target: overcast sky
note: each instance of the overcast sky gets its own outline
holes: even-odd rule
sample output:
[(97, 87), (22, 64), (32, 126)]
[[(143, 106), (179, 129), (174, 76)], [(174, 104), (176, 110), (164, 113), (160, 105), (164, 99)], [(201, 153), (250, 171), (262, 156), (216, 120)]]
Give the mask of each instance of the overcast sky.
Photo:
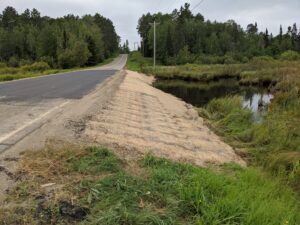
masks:
[[(0, 0), (0, 8), (1, 12), (7, 6), (14, 6), (20, 13), (27, 8), (36, 8), (44, 15), (55, 17), (59, 17), (68, 14), (82, 15), (87, 14), (94, 14), (97, 12), (111, 19), (114, 23), (118, 33), (124, 42), (127, 38), (131, 45), (135, 42), (139, 41), (139, 37), (136, 31), (137, 21), (142, 14), (149, 12), (153, 13), (158, 11), (165, 12), (171, 12), (174, 8), (178, 8), (186, 2), (190, 3), (192, 8), (200, 2), (200, 0), (110, 0)], [(271, 33), (277, 34), (279, 30), (279, 25), (282, 24), (284, 29), (295, 22), (300, 26), (300, 0), (205, 0), (194, 12), (203, 14), (206, 19), (221, 21), (223, 22), (232, 19), (245, 28), (247, 24), (257, 22), (260, 30), (265, 30), (267, 27)]]

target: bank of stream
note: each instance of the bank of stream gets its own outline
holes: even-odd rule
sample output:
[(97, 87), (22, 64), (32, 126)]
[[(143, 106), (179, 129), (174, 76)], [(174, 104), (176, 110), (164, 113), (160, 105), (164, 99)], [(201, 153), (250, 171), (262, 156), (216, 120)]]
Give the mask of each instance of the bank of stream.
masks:
[(245, 86), (241, 86), (237, 79), (225, 79), (216, 81), (206, 82), (191, 82), (179, 80), (161, 80), (157, 79), (153, 84), (156, 88), (180, 98), (196, 107), (205, 107), (211, 100), (221, 98), (228, 96), (232, 96), (236, 95), (240, 96), (242, 102), (244, 107), (250, 109), (253, 114), (253, 118), (254, 122), (261, 122), (268, 105), (273, 98), (273, 96), (268, 89), (263, 87)]

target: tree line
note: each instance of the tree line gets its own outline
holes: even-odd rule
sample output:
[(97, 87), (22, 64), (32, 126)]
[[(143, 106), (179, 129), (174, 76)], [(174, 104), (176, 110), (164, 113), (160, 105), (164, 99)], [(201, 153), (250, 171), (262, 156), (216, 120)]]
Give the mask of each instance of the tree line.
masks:
[(149, 13), (142, 16), (139, 20), (137, 30), (142, 39), (141, 50), (146, 57), (151, 57), (153, 53), (153, 27), (151, 24), (154, 20), (160, 23), (157, 27), (157, 57), (163, 64), (181, 64), (190, 62), (199, 63), (232, 63), (237, 61), (242, 62), (257, 56), (269, 56), (276, 57), (289, 50), (289, 54), (293, 55), (296, 52), (300, 52), (300, 33), (295, 23), (287, 29), (285, 33), (280, 25), (279, 35), (275, 36), (266, 29), (264, 32), (259, 32), (257, 23), (249, 24), (245, 30), (233, 20), (228, 21), (223, 23), (219, 22), (212, 22), (209, 20), (205, 20), (201, 14), (194, 15), (190, 9), (190, 5), (187, 3), (178, 10), (174, 10), (171, 14), (164, 14), (160, 13), (154, 14)]
[(112, 21), (98, 14), (93, 16), (87, 15), (80, 17), (72, 15), (68, 15), (61, 18), (51, 18), (47, 16), (41, 16), (40, 12), (36, 9), (31, 10), (27, 9), (20, 14), (12, 7), (6, 7), (0, 16), (0, 61), (15, 67), (30, 64), (34, 62), (40, 61), (48, 63), (53, 68), (68, 68), (88, 65), (89, 66), (95, 65), (114, 54), (118, 50), (120, 39), (116, 32)]

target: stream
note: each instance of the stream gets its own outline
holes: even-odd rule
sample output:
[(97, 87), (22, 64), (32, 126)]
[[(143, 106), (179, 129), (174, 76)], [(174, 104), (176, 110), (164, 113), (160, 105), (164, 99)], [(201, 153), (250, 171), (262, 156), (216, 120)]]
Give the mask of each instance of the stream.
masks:
[(157, 80), (154, 84), (155, 87), (163, 91), (171, 94), (197, 107), (205, 107), (212, 99), (219, 98), (232, 95), (240, 95), (242, 103), (245, 108), (249, 108), (253, 113), (253, 118), (255, 122), (261, 122), (263, 118), (264, 113), (266, 110), (266, 106), (270, 103), (273, 98), (273, 95), (269, 93), (267, 89), (256, 87), (248, 87), (240, 86), (237, 80), (233, 79), (227, 79), (211, 82), (189, 82), (178, 80)]

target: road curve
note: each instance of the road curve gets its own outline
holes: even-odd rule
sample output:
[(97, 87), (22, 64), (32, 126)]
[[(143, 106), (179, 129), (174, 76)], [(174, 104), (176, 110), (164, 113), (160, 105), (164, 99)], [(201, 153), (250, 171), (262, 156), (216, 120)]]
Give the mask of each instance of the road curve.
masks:
[(55, 75), (51, 75), (28, 79), (18, 80), (10, 82), (0, 83), (0, 102), (23, 101), (37, 102), (46, 99), (54, 99), (58, 98), (73, 99), (79, 99), (88, 93), (98, 84), (124, 67), (126, 63), (127, 57), (126, 55), (121, 55), (111, 63), (102, 67), (78, 71)]
[(91, 92), (101, 83), (124, 68), (127, 60), (127, 55), (121, 55), (111, 63), (107, 65), (84, 70), (60, 74), (39, 77), (0, 83), (0, 154), (8, 149), (43, 124), (43, 120), (70, 103), (82, 98)]

